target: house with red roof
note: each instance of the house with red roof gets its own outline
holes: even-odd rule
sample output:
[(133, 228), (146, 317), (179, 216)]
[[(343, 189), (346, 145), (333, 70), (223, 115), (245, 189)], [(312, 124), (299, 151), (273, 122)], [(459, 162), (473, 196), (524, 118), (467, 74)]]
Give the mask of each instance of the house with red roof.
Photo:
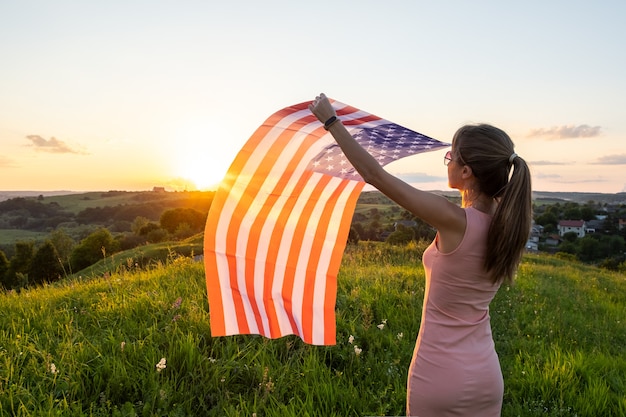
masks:
[(586, 232), (586, 225), (584, 220), (560, 220), (558, 225), (559, 236), (563, 236), (569, 232), (573, 232), (577, 234), (577, 237), (581, 238), (585, 236)]

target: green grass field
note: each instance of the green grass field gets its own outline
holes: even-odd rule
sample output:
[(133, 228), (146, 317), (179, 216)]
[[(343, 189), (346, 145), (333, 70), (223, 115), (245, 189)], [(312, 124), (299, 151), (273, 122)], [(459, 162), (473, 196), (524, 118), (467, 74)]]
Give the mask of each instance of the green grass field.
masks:
[[(338, 279), (337, 318), (337, 346), (312, 347), (291, 336), (272, 341), (258, 336), (211, 338), (203, 266), (188, 259), (171, 257), (167, 263), (155, 264), (148, 270), (119, 269), (110, 275), (69, 279), (53, 286), (0, 295), (0, 416), (329, 416), (404, 415), (407, 370), (419, 324), (425, 280), (420, 258), (423, 245), (401, 247), (364, 243), (347, 248)], [(493, 331), (505, 379), (504, 416), (626, 416), (626, 331), (626, 276), (544, 255), (525, 257), (515, 286), (502, 288), (491, 307)]]

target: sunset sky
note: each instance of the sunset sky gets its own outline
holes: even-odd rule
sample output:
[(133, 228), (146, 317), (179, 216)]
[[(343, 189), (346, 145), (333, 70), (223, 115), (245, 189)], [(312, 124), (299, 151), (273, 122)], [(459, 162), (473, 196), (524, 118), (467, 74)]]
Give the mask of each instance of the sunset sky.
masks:
[[(492, 1), (228, 1), (36, 1), (0, 2), (0, 190), (76, 191), (147, 190), (163, 185), (167, 190), (204, 189), (219, 182), (242, 145), (268, 116), (286, 106), (313, 99), (318, 92), (443, 141), (449, 141), (457, 128), (466, 123), (487, 122), (506, 130), (516, 143), (516, 150), (531, 166), (535, 191), (626, 192), (626, 64), (625, 1), (536, 1), (514, 2)], [(409, 157), (386, 168), (424, 189), (448, 189), (442, 151)]]

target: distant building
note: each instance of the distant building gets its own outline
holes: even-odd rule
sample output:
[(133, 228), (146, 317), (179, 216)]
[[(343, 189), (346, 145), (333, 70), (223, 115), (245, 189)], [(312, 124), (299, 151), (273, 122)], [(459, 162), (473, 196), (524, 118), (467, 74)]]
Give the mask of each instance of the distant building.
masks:
[(538, 242), (532, 241), (533, 240), (528, 240), (526, 244), (526, 250), (530, 252), (537, 252), (538, 250)]
[(586, 225), (584, 220), (561, 220), (558, 224), (559, 235), (563, 236), (567, 233), (572, 232), (576, 233), (577, 237), (581, 238), (585, 236), (586, 232)]
[(618, 221), (618, 230), (621, 230), (626, 227), (626, 219), (624, 219), (620, 218)]
[(534, 236), (539, 236), (544, 233), (544, 226), (535, 224), (533, 224), (531, 228), (531, 235)]
[(545, 243), (549, 246), (557, 246), (560, 244), (561, 240), (560, 236), (554, 234), (547, 237)]
[(540, 237), (543, 232), (543, 226), (533, 224), (529, 237), (526, 244), (526, 250), (530, 252), (537, 252), (539, 243)]
[(165, 188), (163, 187), (159, 187), (155, 186), (152, 191), (155, 192), (160, 192), (158, 193), (165, 192)]
[(604, 228), (604, 220), (596, 219), (586, 222), (585, 229), (585, 230), (587, 234), (594, 233), (598, 233), (603, 232)]
[(401, 225), (407, 228), (417, 227), (417, 222), (412, 220), (399, 220), (394, 223), (394, 230), (396, 230), (397, 231), (399, 226)]

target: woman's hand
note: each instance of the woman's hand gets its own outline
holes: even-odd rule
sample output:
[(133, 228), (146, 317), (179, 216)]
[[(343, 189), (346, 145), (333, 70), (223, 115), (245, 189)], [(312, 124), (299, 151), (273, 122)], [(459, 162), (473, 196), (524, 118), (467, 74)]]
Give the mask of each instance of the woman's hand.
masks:
[(320, 95), (316, 97), (314, 101), (308, 106), (310, 111), (315, 115), (320, 122), (324, 123), (328, 120), (333, 116), (336, 116), (335, 110), (333, 108), (330, 102), (323, 92)]

